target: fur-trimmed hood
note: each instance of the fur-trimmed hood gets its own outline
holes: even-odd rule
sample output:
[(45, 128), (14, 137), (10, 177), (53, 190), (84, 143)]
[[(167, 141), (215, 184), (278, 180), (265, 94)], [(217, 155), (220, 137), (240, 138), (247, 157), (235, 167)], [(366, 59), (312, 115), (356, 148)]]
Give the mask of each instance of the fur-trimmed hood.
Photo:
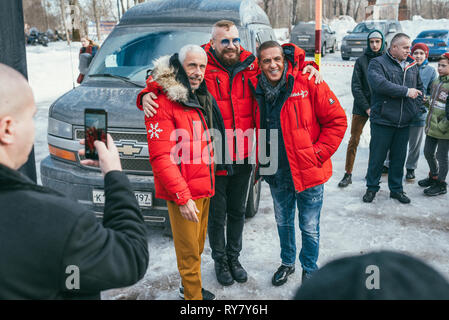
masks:
[(170, 101), (174, 101), (186, 103), (188, 100), (190, 85), (188, 89), (185, 84), (178, 80), (180, 78), (176, 75), (178, 74), (182, 68), (176, 68), (176, 71), (173, 62), (173, 56), (166, 55), (159, 58), (154, 61), (154, 68), (152, 74), (153, 81), (157, 83), (162, 89), (166, 94)]

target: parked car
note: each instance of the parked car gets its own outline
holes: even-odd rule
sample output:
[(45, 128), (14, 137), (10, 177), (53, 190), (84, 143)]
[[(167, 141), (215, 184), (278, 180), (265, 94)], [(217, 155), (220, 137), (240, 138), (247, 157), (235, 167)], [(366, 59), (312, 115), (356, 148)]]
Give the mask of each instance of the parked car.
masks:
[[(301, 22), (295, 26), (291, 32), (290, 41), (306, 51), (306, 53), (315, 53), (315, 23), (309, 23)], [(337, 49), (337, 44), (336, 33), (328, 25), (324, 24), (322, 25), (321, 48), (321, 53), (323, 57), (328, 51), (334, 53)]]
[(444, 53), (449, 51), (449, 29), (444, 29), (440, 30), (425, 30), (418, 34), (417, 39), (413, 40), (412, 45), (414, 45), (417, 43), (422, 43), (426, 44), (429, 48), (429, 60), (437, 58)]
[(386, 48), (390, 44), (392, 39), (396, 33), (402, 32), (402, 27), (398, 21), (375, 20), (371, 21), (367, 21), (361, 22), (355, 26), (355, 27), (352, 31), (348, 31), (349, 35), (344, 36), (342, 40), (341, 49), (341, 56), (343, 60), (349, 60), (350, 57), (360, 57), (363, 53), (367, 45), (367, 37), (370, 32), (375, 29), (382, 31), (383, 32), (386, 44)]
[[(213, 24), (220, 19), (232, 20), (238, 27), (242, 44), (245, 49), (255, 52), (259, 43), (276, 39), (266, 13), (252, 0), (232, 1), (210, 0), (158, 0), (141, 4), (131, 8), (123, 16), (120, 22), (106, 39), (91, 63), (85, 79), (81, 85), (63, 95), (54, 102), (49, 109), (48, 132), (48, 140), (50, 155), (41, 162), (41, 175), (43, 185), (53, 188), (95, 211), (98, 217), (102, 216), (104, 205), (104, 191), (102, 175), (98, 168), (81, 165), (77, 151), (80, 147), (79, 141), (85, 137), (83, 118), (84, 108), (104, 108), (108, 114), (108, 131), (112, 136), (119, 151), (123, 169), (128, 175), (146, 222), (154, 226), (164, 226), (166, 231), (170, 233), (168, 213), (165, 200), (155, 198), (154, 183), (149, 157), (143, 111), (138, 110), (135, 103), (137, 95), (145, 85), (145, 81), (153, 66), (153, 61), (160, 56), (175, 53), (183, 46), (192, 43), (203, 45), (209, 41)], [(260, 182), (251, 184), (247, 190), (241, 190), (247, 194), (247, 217), (254, 216), (258, 209), (260, 197)], [(254, 171), (250, 181), (255, 182)]]

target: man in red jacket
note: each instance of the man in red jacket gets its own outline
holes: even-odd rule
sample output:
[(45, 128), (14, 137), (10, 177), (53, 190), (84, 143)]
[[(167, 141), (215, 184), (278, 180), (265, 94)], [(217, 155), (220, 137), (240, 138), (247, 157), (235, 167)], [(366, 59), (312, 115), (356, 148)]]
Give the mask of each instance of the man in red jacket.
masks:
[[(274, 204), (275, 216), (280, 240), (282, 264), (272, 277), (272, 285), (281, 286), (295, 270), (296, 248), (294, 217), (297, 205), (299, 213), (299, 225), (302, 237), (302, 247), (299, 258), (303, 270), (302, 277), (304, 282), (317, 268), (319, 245), (319, 220), (323, 199), (324, 183), (332, 176), (332, 166), (330, 158), (338, 148), (344, 136), (347, 126), (346, 115), (334, 93), (330, 90), (326, 83), (316, 84), (310, 81), (300, 72), (298, 67), (306, 52), (292, 44), (279, 45), (276, 41), (267, 41), (259, 47), (259, 63), (262, 73), (250, 79), (251, 88), (258, 105), (257, 122), (260, 150), (266, 148), (270, 155), (271, 161), (277, 161), (277, 169), (274, 173), (267, 170), (273, 168), (273, 162), (260, 167), (260, 173), (269, 184)], [(265, 135), (261, 135), (260, 129), (268, 131)]]
[[(253, 144), (252, 138), (255, 125), (253, 101), (248, 84), (248, 79), (258, 74), (258, 65), (256, 57), (240, 45), (239, 31), (232, 21), (222, 20), (214, 24), (212, 31), (212, 40), (203, 47), (208, 56), (208, 62), (204, 79), (208, 89), (217, 102), (221, 112), (226, 130), (227, 151), (232, 165), (226, 170), (217, 170), (216, 174), (215, 195), (211, 200), (211, 212), (209, 217), (208, 234), (218, 282), (223, 285), (231, 285), (235, 282), (247, 282), (247, 273), (238, 260), (242, 247), (242, 236), (245, 217), (246, 195), (251, 174), (252, 166), (249, 159)], [(145, 111), (146, 115), (151, 117), (159, 106), (153, 100), (158, 98), (157, 94), (144, 90), (137, 96), (137, 106)], [(310, 72), (309, 80), (315, 74), (320, 81), (318, 71), (311, 66), (307, 68), (303, 58), (299, 63), (299, 70)]]
[(179, 54), (161, 57), (155, 62), (152, 77), (145, 90), (157, 94), (161, 108), (155, 116), (145, 118), (150, 159), (154, 175), (156, 197), (166, 199), (169, 213), (178, 266), (182, 281), (179, 295), (187, 300), (213, 300), (215, 295), (202, 288), (201, 273), (201, 257), (206, 236), (210, 199), (214, 194), (215, 174), (213, 149), (210, 136), (212, 127), (224, 133), (223, 121), (216, 102), (208, 91), (203, 81), (207, 63), (207, 57), (205, 51), (197, 45), (187, 45), (180, 50)]

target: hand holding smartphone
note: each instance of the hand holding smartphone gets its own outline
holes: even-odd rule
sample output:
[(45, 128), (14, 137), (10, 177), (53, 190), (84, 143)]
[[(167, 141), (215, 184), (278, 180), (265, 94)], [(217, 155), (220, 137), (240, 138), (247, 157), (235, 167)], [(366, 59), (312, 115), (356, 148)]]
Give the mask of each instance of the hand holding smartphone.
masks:
[(105, 110), (95, 109), (86, 109), (85, 114), (85, 139), (80, 140), (80, 144), (85, 145), (84, 149), (79, 150), (80, 156), (85, 156), (86, 160), (81, 160), (80, 163), (87, 166), (99, 166), (104, 176), (110, 171), (121, 171), (122, 169), (118, 151), (111, 136), (107, 132), (107, 115)]
[(98, 153), (95, 147), (94, 142), (97, 140), (104, 142), (107, 147), (107, 112), (102, 109), (85, 109), (84, 115), (85, 137), (85, 155), (86, 159), (98, 160)]

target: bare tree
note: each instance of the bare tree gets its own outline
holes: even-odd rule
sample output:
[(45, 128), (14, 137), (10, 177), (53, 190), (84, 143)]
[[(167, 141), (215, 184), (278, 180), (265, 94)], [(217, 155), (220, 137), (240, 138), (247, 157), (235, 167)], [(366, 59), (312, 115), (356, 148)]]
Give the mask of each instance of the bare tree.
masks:
[(72, 30), (72, 40), (75, 41), (80, 41), (81, 36), (80, 31), (80, 18), (79, 16), (81, 11), (79, 5), (79, 1), (77, 0), (69, 0), (70, 8), (71, 8)]
[(60, 0), (60, 9), (61, 13), (62, 23), (64, 30), (65, 36), (66, 34), (67, 43), (70, 44), (70, 39), (69, 32), (66, 21), (66, 11), (65, 0)]
[(97, 38), (98, 41), (101, 41), (101, 37), (100, 22), (100, 16), (98, 10), (98, 5), (97, 0), (92, 0), (93, 9), (96, 26)]

